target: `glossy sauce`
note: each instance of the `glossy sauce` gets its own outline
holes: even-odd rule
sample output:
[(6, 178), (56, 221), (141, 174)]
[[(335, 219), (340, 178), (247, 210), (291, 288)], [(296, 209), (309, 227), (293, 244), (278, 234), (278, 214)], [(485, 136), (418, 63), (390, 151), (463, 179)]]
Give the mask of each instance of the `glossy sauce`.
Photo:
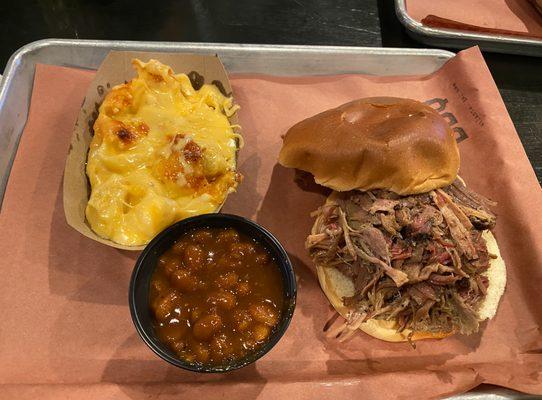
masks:
[(161, 256), (151, 279), (150, 298), (150, 307), (155, 318), (154, 325), (158, 337), (172, 349), (181, 359), (208, 365), (226, 365), (232, 361), (243, 357), (263, 345), (268, 339), (279, 321), (283, 303), (283, 284), (279, 268), (269, 253), (261, 244), (231, 228), (202, 228), (185, 234), (166, 252)]

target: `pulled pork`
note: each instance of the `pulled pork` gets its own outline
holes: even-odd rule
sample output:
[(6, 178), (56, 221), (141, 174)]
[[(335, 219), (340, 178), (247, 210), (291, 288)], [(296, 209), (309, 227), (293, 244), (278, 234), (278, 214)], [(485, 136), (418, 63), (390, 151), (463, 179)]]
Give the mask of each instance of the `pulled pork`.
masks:
[(497, 218), (488, 208), (496, 204), (472, 191), (457, 180), (449, 186), (419, 195), (401, 196), (381, 189), (365, 192), (353, 191), (341, 193), (335, 203), (323, 206), (315, 212), (316, 222), (306, 244), (313, 259), (317, 264), (336, 268), (353, 281), (355, 292), (353, 296), (343, 298), (344, 304), (354, 310), (355, 321), (348, 321), (357, 326), (364, 320), (372, 318), (397, 321), (397, 330), (411, 329), (415, 331), (475, 333), (478, 329), (478, 307), (487, 292), (488, 280), (482, 273), (488, 269), (490, 256), (480, 231), (493, 228)]

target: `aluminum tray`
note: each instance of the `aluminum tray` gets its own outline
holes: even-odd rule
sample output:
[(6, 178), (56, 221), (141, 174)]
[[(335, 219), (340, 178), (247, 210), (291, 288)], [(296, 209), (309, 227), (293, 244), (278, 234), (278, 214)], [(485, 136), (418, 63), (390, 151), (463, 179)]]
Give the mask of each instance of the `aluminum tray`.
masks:
[(477, 45), (483, 50), (501, 53), (537, 56), (542, 57), (542, 39), (532, 39), (506, 35), (500, 35), (480, 33), (428, 27), (415, 20), (407, 13), (406, 6), (406, 0), (395, 0), (395, 8), (397, 16), (400, 21), (405, 27), (409, 36), (418, 41), (429, 45), (461, 49)]
[[(441, 67), (446, 61), (455, 55), (451, 52), (440, 50), (318, 46), (262, 45), (146, 42), (72, 40), (48, 39), (31, 43), (18, 50), (9, 60), (0, 85), (0, 203), (3, 196), (18, 143), (27, 119), (36, 63), (42, 63), (91, 69), (96, 69), (110, 50), (128, 50), (206, 53), (215, 53), (220, 56), (228, 71), (232, 73), (263, 73), (277, 75), (319, 75), (326, 74), (359, 73), (378, 75), (410, 75), (431, 73)], [(513, 391), (488, 385), (482, 385), (473, 391), (452, 397), (452, 399), (470, 400), (489, 399), (494, 400), (531, 398), (526, 395)]]

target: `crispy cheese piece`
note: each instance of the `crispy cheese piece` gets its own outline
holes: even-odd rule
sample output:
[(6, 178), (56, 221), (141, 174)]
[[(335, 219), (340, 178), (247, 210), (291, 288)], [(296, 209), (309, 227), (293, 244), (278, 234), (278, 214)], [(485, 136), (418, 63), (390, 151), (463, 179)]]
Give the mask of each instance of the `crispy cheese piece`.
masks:
[(94, 136), (90, 145), (86, 171), (92, 188), (86, 211), (86, 217), (91, 227), (98, 235), (124, 245), (145, 245), (160, 231), (175, 222), (188, 217), (218, 210), (229, 193), (235, 190), (238, 180), (236, 172), (236, 153), (240, 137), (234, 131), (227, 118), (237, 111), (230, 98), (226, 97), (213, 85), (204, 85), (196, 91), (185, 74), (174, 74), (171, 68), (155, 60), (144, 63), (136, 59), (131, 62), (139, 75), (129, 82), (114, 87), (100, 106), (98, 117), (94, 125)]

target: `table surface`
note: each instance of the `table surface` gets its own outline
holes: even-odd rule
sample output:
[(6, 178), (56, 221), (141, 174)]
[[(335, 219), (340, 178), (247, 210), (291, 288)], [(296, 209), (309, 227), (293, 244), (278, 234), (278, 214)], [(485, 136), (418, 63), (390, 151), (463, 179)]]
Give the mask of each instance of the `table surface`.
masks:
[[(148, 11), (149, 1), (134, 0), (24, 0), (0, 2), (0, 72), (13, 52), (29, 42), (46, 38), (108, 39), (129, 40), (251, 43), (284, 44), (420, 48), (428, 46), (411, 40), (395, 16), (394, 0), (160, 0), (152, 11)], [(542, 58), (486, 53), (484, 55), (538, 178), (542, 183)]]
[[(402, 47), (427, 47), (410, 39), (395, 16), (393, 0), (238, 0), (234, 1), (214, 0), (161, 0), (151, 13), (148, 9), (148, 1), (134, 0), (27, 0), (2, 2), (0, 9), (2, 20), (0, 27), (0, 66), (5, 64), (12, 53), (21, 46), (35, 40), (46, 38), (112, 39), (139, 40), (213, 42), (328, 45)], [(538, 178), (542, 183), (542, 58), (486, 53), (484, 55)]]

